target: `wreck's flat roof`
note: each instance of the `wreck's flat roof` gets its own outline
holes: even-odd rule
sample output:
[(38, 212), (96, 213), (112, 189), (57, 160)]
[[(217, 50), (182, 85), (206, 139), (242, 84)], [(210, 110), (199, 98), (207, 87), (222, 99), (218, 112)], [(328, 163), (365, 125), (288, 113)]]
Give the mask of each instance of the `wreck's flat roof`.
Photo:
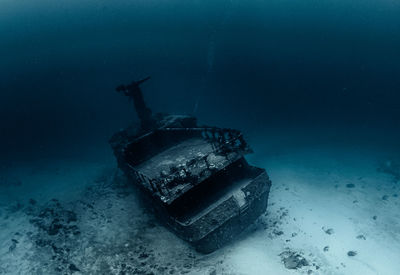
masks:
[[(207, 156), (207, 160), (209, 167), (213, 167), (216, 171), (222, 169), (240, 157), (238, 153), (233, 152), (227, 157), (215, 154), (215, 150), (211, 144), (202, 138), (191, 138), (170, 147), (154, 156), (148, 160), (133, 167), (138, 172), (151, 179), (159, 179), (162, 173), (169, 174), (171, 168), (184, 165), (193, 160), (198, 160)], [(205, 161), (198, 161), (193, 165), (187, 166), (187, 170), (191, 175), (198, 176), (198, 182), (189, 182), (170, 187), (165, 185), (165, 194), (157, 194), (165, 203), (170, 203), (197, 184), (209, 177), (212, 173), (204, 173), (203, 171), (208, 170), (207, 165)], [(147, 188), (153, 193), (151, 186), (144, 186)]]
[(148, 160), (134, 167), (137, 171), (143, 174), (152, 179), (159, 178), (162, 171), (169, 172), (171, 167), (175, 167), (186, 164), (190, 160), (208, 155), (214, 151), (210, 143), (203, 139), (199, 138), (191, 138), (191, 139), (184, 141), (173, 146), (165, 150), (154, 156)]

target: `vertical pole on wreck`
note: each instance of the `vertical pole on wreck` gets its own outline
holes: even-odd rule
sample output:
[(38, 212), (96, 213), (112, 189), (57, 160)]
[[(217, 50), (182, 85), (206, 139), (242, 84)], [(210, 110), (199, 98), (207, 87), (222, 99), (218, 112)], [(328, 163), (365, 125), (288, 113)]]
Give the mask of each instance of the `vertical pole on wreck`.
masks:
[(128, 85), (121, 85), (116, 88), (116, 92), (122, 92), (126, 96), (133, 99), (135, 109), (141, 123), (141, 128), (144, 130), (150, 130), (155, 127), (156, 123), (152, 116), (152, 110), (146, 106), (142, 92), (140, 86), (141, 84), (150, 79), (150, 77), (147, 77), (138, 81), (134, 81)]

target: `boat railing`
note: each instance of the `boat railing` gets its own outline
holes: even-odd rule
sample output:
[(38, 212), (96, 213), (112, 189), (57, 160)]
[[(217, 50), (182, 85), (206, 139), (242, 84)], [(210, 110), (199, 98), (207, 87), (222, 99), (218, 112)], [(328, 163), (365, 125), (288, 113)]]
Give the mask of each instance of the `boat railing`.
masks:
[[(215, 153), (224, 156), (229, 162), (229, 154), (233, 152), (237, 152), (241, 154), (250, 153), (251, 150), (243, 137), (243, 134), (237, 130), (227, 128), (205, 127), (200, 127), (198, 128), (167, 128), (157, 129), (156, 131), (184, 132), (190, 136), (197, 136), (201, 137), (210, 143)], [(178, 185), (191, 182), (191, 183), (196, 182), (199, 176), (190, 174), (191, 168), (201, 165), (206, 166), (206, 170), (211, 171), (214, 169), (213, 164), (209, 163), (207, 154), (190, 160), (178, 167), (172, 167), (169, 171), (165, 171), (157, 178), (153, 179), (137, 171), (132, 167), (131, 167), (134, 172), (137, 179), (151, 188), (153, 192), (157, 192), (161, 195), (161, 199), (167, 195), (170, 196), (173, 188)]]

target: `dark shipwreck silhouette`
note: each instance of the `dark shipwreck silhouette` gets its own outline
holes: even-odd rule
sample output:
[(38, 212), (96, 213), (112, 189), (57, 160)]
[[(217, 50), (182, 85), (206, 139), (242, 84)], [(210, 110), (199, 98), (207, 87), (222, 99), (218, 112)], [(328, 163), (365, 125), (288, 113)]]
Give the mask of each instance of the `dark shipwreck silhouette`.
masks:
[(209, 253), (219, 248), (234, 238), (266, 211), (271, 182), (265, 170), (248, 164), (244, 156), (251, 151), (241, 132), (233, 129), (204, 126), (198, 126), (195, 117), (182, 115), (153, 114), (146, 105), (139, 85), (151, 78), (147, 77), (139, 81), (135, 81), (128, 85), (120, 85), (116, 90), (133, 99), (134, 105), (141, 125), (129, 127), (114, 134), (110, 141), (120, 168), (132, 183), (137, 186), (158, 218), (177, 235), (190, 243), (200, 252)]

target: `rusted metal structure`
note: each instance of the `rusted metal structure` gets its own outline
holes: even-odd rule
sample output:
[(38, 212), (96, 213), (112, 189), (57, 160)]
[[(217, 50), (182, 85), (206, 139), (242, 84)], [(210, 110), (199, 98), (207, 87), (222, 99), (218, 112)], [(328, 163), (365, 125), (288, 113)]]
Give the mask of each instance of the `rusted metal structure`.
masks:
[(241, 132), (236, 130), (205, 126), (199, 127), (195, 118), (190, 116), (164, 115), (160, 114), (152, 115), (150, 110), (146, 107), (139, 86), (143, 81), (134, 82), (126, 86), (120, 86), (117, 90), (133, 98), (141, 123), (139, 127), (132, 127), (119, 131), (111, 138), (110, 142), (116, 156), (119, 166), (126, 175), (141, 191), (158, 218), (180, 237), (194, 245), (197, 250), (204, 253), (210, 253), (233, 239), (266, 210), (271, 183), (265, 170), (249, 165), (244, 156), (251, 151)]

